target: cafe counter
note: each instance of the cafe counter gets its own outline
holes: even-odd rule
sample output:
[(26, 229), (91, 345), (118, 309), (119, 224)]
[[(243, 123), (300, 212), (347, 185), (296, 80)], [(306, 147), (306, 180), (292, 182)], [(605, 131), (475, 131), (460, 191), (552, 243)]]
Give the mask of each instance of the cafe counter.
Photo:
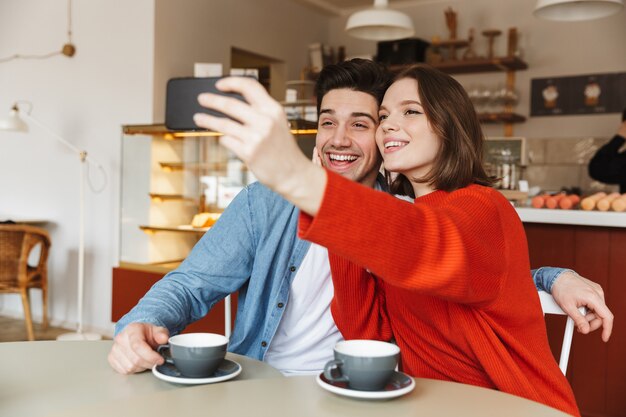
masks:
[[(626, 305), (624, 299), (626, 289), (626, 213), (573, 210), (560, 210), (525, 208), (516, 208), (524, 226), (528, 241), (531, 267), (552, 266), (571, 268), (581, 275), (598, 283), (603, 287), (607, 304), (616, 318), (611, 338), (608, 343), (602, 342), (598, 331), (590, 335), (574, 334), (567, 377), (572, 386), (583, 416), (626, 416), (626, 364), (626, 320)], [(555, 358), (559, 356), (564, 327), (562, 317), (546, 316), (550, 342)]]
[(566, 225), (594, 226), (607, 227), (626, 228), (626, 212), (615, 212), (609, 211), (605, 212), (597, 211), (573, 210), (522, 208), (515, 208), (523, 223), (561, 224)]

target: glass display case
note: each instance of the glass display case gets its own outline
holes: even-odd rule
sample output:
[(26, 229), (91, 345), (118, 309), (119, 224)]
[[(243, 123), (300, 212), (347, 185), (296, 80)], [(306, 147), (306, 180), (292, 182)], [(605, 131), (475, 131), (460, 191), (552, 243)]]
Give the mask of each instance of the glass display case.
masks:
[[(253, 175), (245, 169), (245, 165), (231, 153), (218, 143), (218, 136), (213, 132), (172, 132), (159, 125), (149, 126), (123, 126), (122, 150), (120, 250), (119, 262), (121, 266), (166, 272), (176, 267), (185, 257), (196, 242), (242, 188), (254, 180)], [(201, 213), (212, 213), (213, 216), (197, 216)], [(200, 222), (203, 217), (208, 221)]]
[[(122, 128), (121, 159), (120, 239), (118, 266), (113, 269), (112, 321), (116, 321), (132, 307), (156, 281), (179, 265), (195, 244), (210, 227), (233, 199), (245, 186), (255, 180), (254, 176), (237, 157), (219, 144), (219, 133), (204, 131), (170, 131), (163, 125), (127, 125)], [(301, 149), (310, 156), (315, 143), (316, 123), (293, 119), (290, 125)], [(223, 321), (218, 315), (214, 323), (221, 323), (221, 327), (191, 327), (197, 331), (223, 331)], [(223, 318), (223, 309), (214, 308), (220, 312)]]

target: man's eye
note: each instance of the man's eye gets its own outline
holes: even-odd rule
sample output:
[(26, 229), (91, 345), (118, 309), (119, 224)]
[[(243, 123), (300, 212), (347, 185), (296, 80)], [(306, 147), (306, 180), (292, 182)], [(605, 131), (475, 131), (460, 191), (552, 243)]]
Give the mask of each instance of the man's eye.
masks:
[(354, 124), (355, 127), (360, 128), (365, 128), (369, 127), (367, 125), (363, 123), (358, 122)]
[(333, 123), (329, 121), (325, 121), (321, 123), (321, 126), (331, 126), (332, 124)]

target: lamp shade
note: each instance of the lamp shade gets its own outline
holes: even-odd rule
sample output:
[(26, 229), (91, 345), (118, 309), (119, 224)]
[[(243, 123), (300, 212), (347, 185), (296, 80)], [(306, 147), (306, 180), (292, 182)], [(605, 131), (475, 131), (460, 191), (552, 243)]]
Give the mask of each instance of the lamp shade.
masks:
[(535, 16), (549, 20), (560, 21), (577, 21), (590, 20), (605, 17), (619, 12), (624, 6), (623, 0), (538, 0), (537, 4), (534, 11)]
[(413, 36), (415, 32), (412, 20), (409, 16), (399, 11), (388, 9), (386, 0), (376, 0), (373, 8), (368, 9), (356, 12), (348, 18), (345, 30), (350, 35), (360, 39), (381, 41), (401, 39)]
[(7, 131), (28, 132), (28, 125), (20, 116), (18, 107), (14, 105), (9, 114), (8, 118), (0, 121), (0, 130)]

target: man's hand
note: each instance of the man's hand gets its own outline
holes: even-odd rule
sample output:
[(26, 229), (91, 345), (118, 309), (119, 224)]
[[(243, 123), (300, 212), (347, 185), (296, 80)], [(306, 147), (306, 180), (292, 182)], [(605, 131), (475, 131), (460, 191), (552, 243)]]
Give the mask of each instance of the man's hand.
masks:
[(170, 334), (166, 328), (144, 323), (131, 323), (120, 333), (115, 337), (113, 346), (108, 356), (109, 363), (114, 370), (122, 374), (130, 374), (150, 369), (156, 364), (160, 365), (164, 363), (163, 357), (155, 351), (158, 345), (167, 343)]
[[(604, 297), (604, 293), (600, 285), (576, 274), (575, 272), (565, 271), (558, 276), (552, 287), (552, 296), (563, 311), (573, 318), (577, 328), (580, 333), (587, 334), (601, 327), (603, 328), (602, 333), (602, 338), (606, 343), (609, 339), (612, 331), (614, 316), (605, 303)], [(587, 313), (584, 317), (577, 309), (582, 306), (587, 307)]]

